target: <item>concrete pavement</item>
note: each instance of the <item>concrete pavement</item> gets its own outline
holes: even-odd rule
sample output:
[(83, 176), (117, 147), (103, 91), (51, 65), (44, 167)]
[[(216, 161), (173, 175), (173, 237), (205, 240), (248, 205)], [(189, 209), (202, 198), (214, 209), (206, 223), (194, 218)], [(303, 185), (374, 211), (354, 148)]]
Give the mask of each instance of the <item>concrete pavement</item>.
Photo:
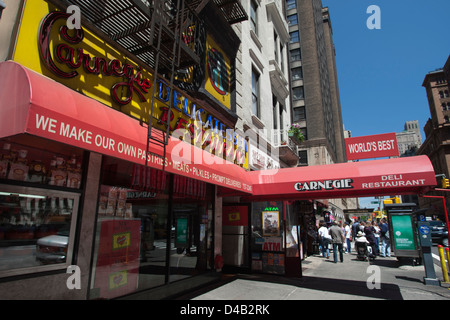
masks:
[[(395, 257), (385, 258), (381, 257), (372, 262), (356, 260), (356, 254), (345, 254), (343, 263), (336, 263), (317, 255), (306, 258), (302, 263), (303, 277), (299, 278), (289, 278), (277, 275), (246, 274), (224, 275), (221, 282), (194, 292), (181, 299), (204, 300), (227, 300), (231, 301), (246, 300), (387, 300), (450, 300), (450, 291), (447, 284), (443, 283), (438, 286), (424, 284), (425, 271), (424, 266), (401, 265)], [(442, 270), (435, 265), (436, 277), (442, 281)]]

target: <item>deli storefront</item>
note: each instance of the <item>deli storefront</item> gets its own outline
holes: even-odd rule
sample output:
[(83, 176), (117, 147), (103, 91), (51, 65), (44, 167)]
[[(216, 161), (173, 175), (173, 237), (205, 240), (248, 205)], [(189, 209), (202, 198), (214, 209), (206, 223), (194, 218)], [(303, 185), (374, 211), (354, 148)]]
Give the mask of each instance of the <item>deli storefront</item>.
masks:
[[(0, 297), (4, 299), (109, 299), (121, 297), (160, 299), (208, 282), (216, 276), (215, 257), (221, 255), (221, 200), (218, 189), (251, 195), (251, 187), (244, 173), (247, 159), (246, 142), (236, 133), (228, 117), (223, 118), (205, 103), (176, 88), (174, 95), (174, 108), (170, 115), (166, 107), (170, 90), (165, 79), (159, 78), (154, 85), (152, 71), (145, 70), (89, 29), (69, 30), (65, 26), (68, 15), (45, 1), (27, 1), (23, 9), (11, 61), (0, 62), (0, 278)], [(172, 135), (165, 150), (160, 145), (147, 144), (149, 107), (153, 85), (157, 86), (153, 132), (157, 136), (164, 128), (163, 119), (170, 116)]]
[[(173, 111), (169, 114), (166, 103), (170, 95), (166, 80), (159, 77), (154, 84), (152, 71), (142, 68), (123, 50), (112, 46), (102, 36), (90, 29), (68, 30), (65, 26), (68, 15), (46, 1), (26, 1), (17, 26), (17, 35), (9, 60), (0, 64), (0, 299), (108, 299), (121, 298), (162, 299), (212, 281), (223, 265), (245, 267), (255, 272), (264, 272), (298, 276), (301, 268), (299, 239), (302, 233), (298, 219), (298, 210), (313, 214), (312, 199), (397, 193), (418, 193), (436, 184), (433, 169), (428, 159), (421, 157), (388, 161), (301, 168), (264, 170), (249, 172), (248, 141), (234, 129), (232, 94), (230, 85), (205, 85), (211, 82), (206, 71), (203, 88), (210, 98), (207, 102), (178, 89), (174, 93)], [(170, 118), (171, 137), (165, 151), (160, 145), (148, 144), (146, 123), (149, 119), (152, 90), (156, 87), (152, 134), (158, 135), (165, 128), (163, 122)], [(213, 48), (219, 55), (225, 63), (205, 65), (227, 67), (229, 77), (232, 59), (227, 58), (227, 52)], [(208, 48), (222, 43), (209, 34), (204, 37)], [(214, 100), (223, 102), (212, 107), (211, 103), (218, 91), (225, 96)]]
[(224, 203), (222, 212), (223, 220), (223, 255), (229, 269), (235, 271), (236, 269), (298, 277), (302, 275), (301, 264), (304, 254), (311, 251), (311, 239), (316, 233), (316, 217), (329, 210), (322, 199), (344, 198), (412, 194), (424, 194), (436, 186), (436, 179), (433, 167), (427, 156), (408, 157), (365, 161), (347, 163), (253, 171), (247, 172), (252, 186), (252, 194), (240, 196), (240, 203)]

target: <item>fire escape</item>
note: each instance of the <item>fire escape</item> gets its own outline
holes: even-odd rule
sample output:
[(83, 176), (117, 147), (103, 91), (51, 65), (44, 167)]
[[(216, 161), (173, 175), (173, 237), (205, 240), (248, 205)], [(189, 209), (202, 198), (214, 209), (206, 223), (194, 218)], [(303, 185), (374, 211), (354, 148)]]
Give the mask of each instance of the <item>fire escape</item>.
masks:
[[(200, 31), (205, 28), (203, 19), (201, 19), (201, 12), (207, 5), (215, 5), (228, 23), (233, 24), (247, 19), (247, 15), (238, 0), (95, 0), (61, 0), (68, 4), (77, 5), (80, 9), (83, 18), (99, 29), (110, 38), (144, 63), (154, 70), (153, 89), (150, 113), (147, 123), (148, 130), (147, 143), (147, 155), (152, 144), (163, 147), (163, 160), (166, 155), (166, 147), (169, 143), (171, 112), (173, 106), (174, 80), (177, 71), (181, 70), (200, 64), (205, 45), (199, 37)], [(165, 131), (153, 129), (154, 109), (158, 81), (164, 81), (165, 86), (168, 97), (166, 105), (168, 115), (164, 121)], [(160, 76), (164, 76), (165, 80)]]

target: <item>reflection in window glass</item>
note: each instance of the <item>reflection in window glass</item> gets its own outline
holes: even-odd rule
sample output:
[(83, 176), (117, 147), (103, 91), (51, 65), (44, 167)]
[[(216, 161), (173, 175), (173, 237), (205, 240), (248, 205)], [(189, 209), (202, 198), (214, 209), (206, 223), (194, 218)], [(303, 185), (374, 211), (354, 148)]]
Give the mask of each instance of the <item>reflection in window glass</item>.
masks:
[(64, 192), (44, 190), (14, 186), (0, 185), (0, 271), (23, 268), (65, 263), (71, 250), (69, 245), (70, 231), (72, 216), (77, 209), (78, 203), (78, 195)]
[(211, 202), (206, 203), (210, 190), (207, 184), (199, 181), (166, 173), (159, 170), (112, 158), (105, 157), (102, 166), (102, 183), (99, 196), (96, 238), (90, 295), (90, 299), (103, 298), (113, 298), (163, 285), (198, 273), (211, 268), (207, 256), (211, 251), (210, 230), (212, 217)]
[[(205, 187), (195, 199), (190, 198), (174, 196), (173, 212), (174, 212), (172, 227), (173, 233), (171, 238), (170, 257), (171, 274), (170, 281), (176, 281), (212, 268), (212, 262), (210, 259), (212, 252), (212, 203), (209, 196), (211, 193), (208, 185), (198, 181), (191, 181)], [(178, 183), (176, 178), (173, 185)]]

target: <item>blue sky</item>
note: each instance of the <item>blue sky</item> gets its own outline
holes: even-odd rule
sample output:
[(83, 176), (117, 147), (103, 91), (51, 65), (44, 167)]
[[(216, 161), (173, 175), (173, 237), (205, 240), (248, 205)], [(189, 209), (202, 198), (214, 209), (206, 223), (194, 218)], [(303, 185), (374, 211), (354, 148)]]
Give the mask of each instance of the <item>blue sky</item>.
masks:
[[(406, 121), (417, 119), (422, 130), (430, 116), (425, 89), (422, 85), (425, 75), (429, 72), (442, 67), (450, 53), (450, 17), (450, 0), (322, 0), (323, 6), (328, 6), (333, 30), (333, 38), (336, 49), (336, 57), (343, 121), (346, 129), (351, 131), (353, 136), (359, 136), (402, 131)], [(381, 11), (381, 29), (369, 30), (366, 25), (366, 21), (372, 15), (365, 12), (370, 5), (377, 5)], [(422, 131), (422, 139), (426, 139)]]
[[(322, 0), (323, 6), (328, 6), (333, 30), (333, 38), (336, 50), (336, 57), (343, 121), (346, 129), (351, 130), (352, 136), (359, 136), (402, 131), (406, 121), (417, 120), (422, 131), (422, 139), (425, 139), (423, 128), (430, 115), (425, 89), (422, 84), (426, 74), (443, 66), (450, 53), (450, 0)], [(366, 22), (372, 14), (366, 13), (369, 5), (377, 5), (381, 12), (381, 29), (368, 30)], [(372, 204), (373, 198), (360, 198), (360, 207), (377, 208), (378, 204)]]

